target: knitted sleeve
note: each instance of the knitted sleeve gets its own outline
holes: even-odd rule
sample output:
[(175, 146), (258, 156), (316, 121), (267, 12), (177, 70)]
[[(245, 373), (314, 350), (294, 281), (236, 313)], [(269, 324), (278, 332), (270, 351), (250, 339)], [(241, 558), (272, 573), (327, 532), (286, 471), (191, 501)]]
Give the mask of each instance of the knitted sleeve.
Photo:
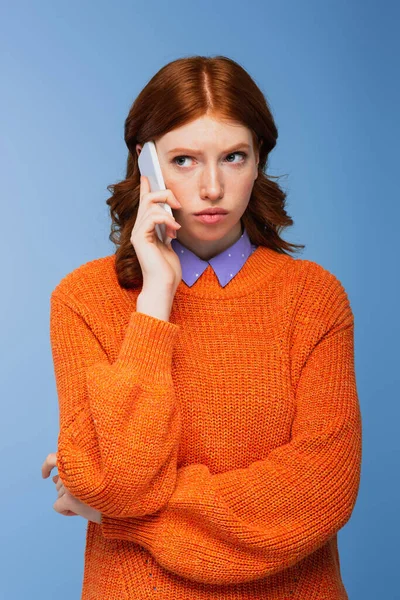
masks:
[(57, 465), (60, 478), (72, 495), (94, 508), (115, 516), (140, 516), (153, 513), (165, 505), (176, 485), (178, 452), (181, 422), (176, 406), (171, 370), (172, 352), (179, 326), (141, 313), (133, 312), (117, 359), (111, 364), (105, 351), (87, 322), (61, 294), (53, 292), (50, 301), (50, 336), (59, 405), (60, 426), (58, 440)]
[(327, 285), (307, 298), (302, 296), (291, 340), (292, 372), (295, 387), (296, 409), (290, 442), (271, 451), (267, 458), (254, 462), (248, 467), (212, 475), (206, 465), (192, 464), (179, 469), (175, 489), (166, 506), (156, 514), (138, 518), (119, 519), (103, 514), (101, 526), (104, 537), (135, 542), (148, 549), (160, 565), (182, 577), (199, 582), (218, 584), (241, 583), (271, 575), (296, 563), (326, 543), (350, 518), (358, 492), (361, 463), (361, 417), (357, 395), (354, 365), (354, 319), (347, 296), (339, 281), (331, 273)]

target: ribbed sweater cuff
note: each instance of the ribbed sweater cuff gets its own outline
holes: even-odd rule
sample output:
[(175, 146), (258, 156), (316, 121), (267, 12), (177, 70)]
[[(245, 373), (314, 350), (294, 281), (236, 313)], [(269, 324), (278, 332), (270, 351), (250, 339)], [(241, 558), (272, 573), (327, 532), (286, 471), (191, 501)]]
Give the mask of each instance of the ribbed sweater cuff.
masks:
[(158, 525), (156, 516), (152, 515), (145, 516), (138, 519), (132, 518), (120, 519), (101, 514), (101, 526), (103, 537), (111, 539), (120, 539), (132, 542), (133, 538), (138, 543), (146, 548), (150, 547), (156, 536), (156, 530)]
[(172, 356), (176, 338), (180, 330), (180, 326), (140, 312), (133, 312), (130, 319), (118, 357), (114, 364), (132, 369), (132, 372), (140, 372), (141, 380), (154, 383), (155, 379), (159, 382), (170, 380), (171, 374)]

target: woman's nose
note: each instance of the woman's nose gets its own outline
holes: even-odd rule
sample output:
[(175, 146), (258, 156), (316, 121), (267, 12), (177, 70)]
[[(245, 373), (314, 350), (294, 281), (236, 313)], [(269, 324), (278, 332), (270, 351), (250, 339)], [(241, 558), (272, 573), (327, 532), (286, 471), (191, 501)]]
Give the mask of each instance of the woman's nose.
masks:
[(215, 200), (223, 196), (223, 186), (222, 175), (216, 167), (205, 168), (201, 176), (201, 191), (200, 193), (201, 197), (208, 198)]

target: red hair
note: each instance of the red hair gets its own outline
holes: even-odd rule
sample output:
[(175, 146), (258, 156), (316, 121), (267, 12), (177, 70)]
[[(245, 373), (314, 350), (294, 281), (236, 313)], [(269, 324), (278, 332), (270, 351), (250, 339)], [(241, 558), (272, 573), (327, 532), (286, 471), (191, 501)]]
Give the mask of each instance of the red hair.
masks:
[(137, 214), (140, 196), (140, 176), (136, 146), (151, 140), (155, 141), (168, 132), (206, 114), (221, 120), (237, 121), (251, 130), (255, 151), (259, 146), (259, 175), (255, 181), (249, 203), (241, 219), (252, 243), (269, 247), (280, 253), (296, 252), (305, 245), (286, 242), (279, 235), (284, 228), (293, 225), (293, 220), (285, 211), (286, 194), (274, 180), (279, 178), (265, 174), (269, 154), (276, 144), (278, 133), (266, 98), (246, 70), (233, 60), (223, 56), (210, 57), (193, 56), (175, 60), (162, 67), (151, 79), (139, 94), (130, 109), (125, 122), (125, 142), (129, 150), (125, 179), (106, 188), (113, 194), (106, 202), (109, 207), (112, 221), (110, 239), (116, 246), (116, 272), (120, 285), (125, 288), (141, 286), (143, 281), (141, 267), (130, 239)]

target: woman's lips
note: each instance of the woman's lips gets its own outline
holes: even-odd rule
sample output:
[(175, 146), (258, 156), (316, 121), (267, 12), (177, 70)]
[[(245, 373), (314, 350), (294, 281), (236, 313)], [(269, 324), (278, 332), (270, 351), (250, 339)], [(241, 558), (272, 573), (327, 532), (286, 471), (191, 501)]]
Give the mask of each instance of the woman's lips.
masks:
[(223, 214), (208, 214), (194, 215), (194, 217), (204, 223), (209, 224), (217, 223), (224, 219), (227, 215), (227, 213)]

